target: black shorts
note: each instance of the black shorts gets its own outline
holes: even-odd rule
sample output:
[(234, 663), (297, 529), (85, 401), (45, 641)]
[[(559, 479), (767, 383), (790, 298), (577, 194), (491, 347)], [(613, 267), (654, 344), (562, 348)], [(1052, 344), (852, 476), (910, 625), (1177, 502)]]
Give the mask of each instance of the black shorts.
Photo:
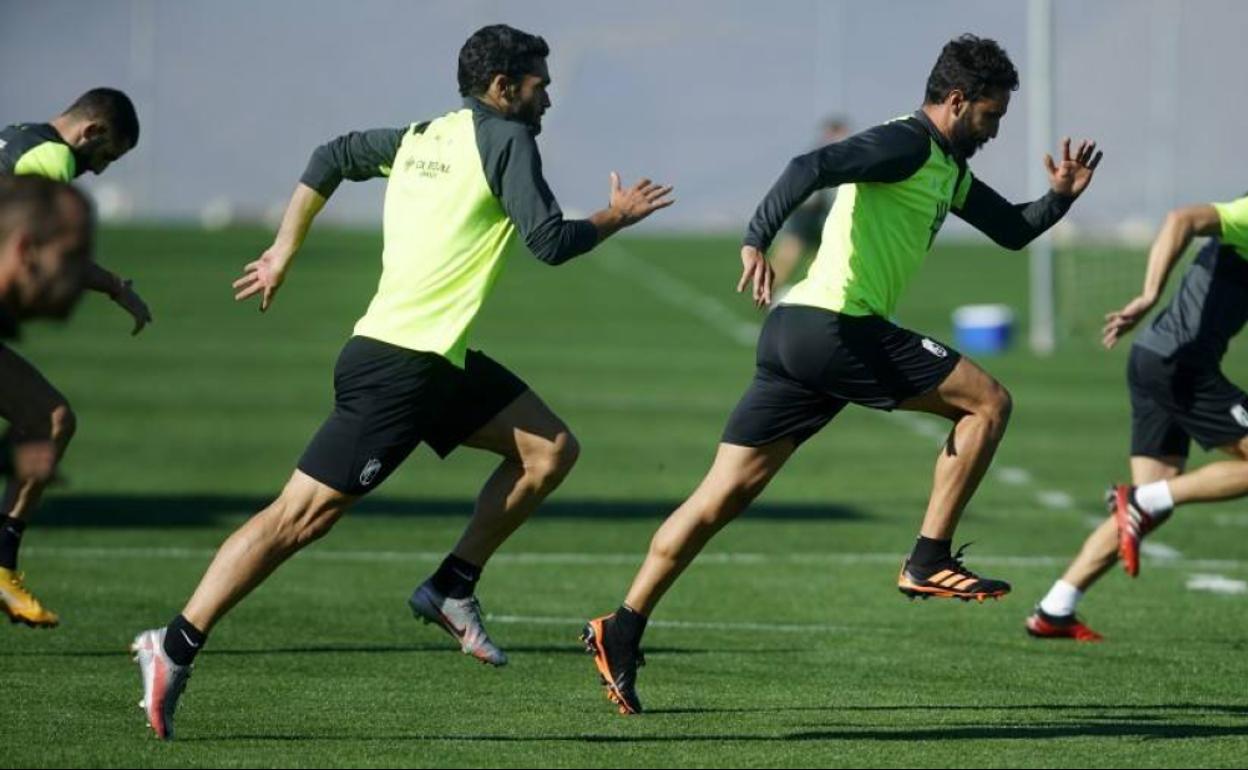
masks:
[(930, 392), (948, 377), (962, 356), (945, 345), (874, 316), (856, 317), (808, 306), (780, 305), (769, 314), (758, 341), (755, 378), (729, 419), (722, 441), (741, 446), (761, 446), (791, 436), (799, 445), (823, 427), (849, 403), (890, 411), (906, 400)]
[(1216, 365), (1201, 364), (1163, 356), (1136, 344), (1130, 352), (1127, 375), (1132, 407), (1131, 455), (1147, 457), (1188, 456), (1191, 438), (1196, 440), (1206, 450), (1239, 443), (1248, 433), (1248, 395), (1223, 375)]
[(357, 335), (348, 341), (340, 354), (334, 372), (335, 408), (307, 447), (297, 466), (302, 472), (340, 492), (359, 496), (379, 486), (423, 440), (441, 457), (446, 456), (529, 388), (521, 379), (481, 352), (469, 350), (462, 370), (439, 354), (411, 350)]

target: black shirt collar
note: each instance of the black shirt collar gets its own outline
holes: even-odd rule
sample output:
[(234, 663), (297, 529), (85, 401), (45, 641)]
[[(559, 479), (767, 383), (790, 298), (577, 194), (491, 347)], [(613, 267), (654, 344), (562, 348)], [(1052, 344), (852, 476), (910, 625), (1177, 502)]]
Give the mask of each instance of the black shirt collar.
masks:
[(914, 112), (912, 117), (922, 125), (944, 153), (961, 163), (966, 161), (954, 149), (945, 136), (941, 133), (923, 110), (919, 109)]

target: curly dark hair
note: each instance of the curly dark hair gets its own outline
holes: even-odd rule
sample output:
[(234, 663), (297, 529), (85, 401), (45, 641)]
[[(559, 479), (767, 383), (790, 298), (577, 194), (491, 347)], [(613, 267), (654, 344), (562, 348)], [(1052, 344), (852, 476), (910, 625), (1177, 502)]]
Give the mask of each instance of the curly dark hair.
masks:
[(460, 50), (458, 62), (458, 82), (461, 96), (480, 96), (488, 90), (490, 83), (496, 75), (501, 74), (514, 78), (535, 72), (539, 61), (548, 57), (550, 52), (549, 46), (542, 37), (529, 34), (504, 24), (485, 26), (478, 30), (468, 39)]
[(925, 96), (926, 104), (942, 103), (951, 91), (960, 90), (968, 100), (976, 100), (990, 91), (1013, 91), (1019, 88), (1019, 75), (1005, 50), (994, 40), (980, 37), (967, 33), (956, 38), (945, 45), (928, 78)]
[(140, 131), (138, 116), (134, 104), (124, 92), (111, 88), (95, 88), (83, 94), (63, 113), (67, 115), (75, 115), (104, 122), (132, 148), (137, 145)]

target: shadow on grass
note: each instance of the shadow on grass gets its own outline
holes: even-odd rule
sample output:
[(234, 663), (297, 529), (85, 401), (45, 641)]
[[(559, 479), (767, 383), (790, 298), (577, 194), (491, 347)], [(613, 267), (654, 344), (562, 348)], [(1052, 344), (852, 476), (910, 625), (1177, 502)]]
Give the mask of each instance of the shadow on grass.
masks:
[[(1178, 740), (1248, 736), (1248, 725), (1228, 726), (1182, 723), (1157, 724), (1148, 722), (1124, 721), (1109, 723), (1089, 723), (1074, 720), (1061, 723), (1022, 726), (1000, 725), (933, 727), (914, 730), (874, 729), (846, 729), (769, 734), (620, 735), (593, 734), (495, 735), (400, 734), (351, 736), (293, 733), (258, 733), (223, 736), (196, 736), (185, 740), (196, 742), (212, 743), (273, 741), (282, 742), (375, 743), (571, 743), (604, 744), (767, 743), (802, 742), (867, 741), (900, 743), (942, 741), (1027, 740), (1057, 738), (1138, 738), (1156, 740)], [(642, 724), (644, 716), (634, 721)]]
[[(155, 527), (160, 528), (209, 526), (226, 517), (251, 514), (265, 507), (271, 500), (260, 497), (233, 495), (139, 495), (109, 494), (87, 495), (67, 494), (48, 497), (38, 517), (38, 527)], [(536, 515), (542, 518), (597, 520), (631, 519), (660, 521), (680, 504), (682, 500), (607, 501), (558, 498), (545, 502)], [(348, 516), (421, 517), (469, 517), (473, 507), (472, 498), (399, 498), (380, 496), (363, 499), (349, 512)], [(865, 512), (848, 506), (774, 503), (761, 503), (751, 507), (746, 515), (753, 519), (798, 520), (854, 520), (866, 518)]]

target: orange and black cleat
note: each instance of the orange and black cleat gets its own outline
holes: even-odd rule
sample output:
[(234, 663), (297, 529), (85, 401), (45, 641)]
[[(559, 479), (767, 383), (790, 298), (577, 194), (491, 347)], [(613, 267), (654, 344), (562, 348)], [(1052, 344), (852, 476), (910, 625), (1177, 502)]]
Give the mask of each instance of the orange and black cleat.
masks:
[(1038, 605), (1026, 621), (1026, 629), (1028, 634), (1034, 638), (1055, 639), (1071, 639), (1081, 642), (1098, 642), (1103, 641), (1103, 636), (1086, 626), (1076, 615), (1056, 616), (1045, 613)]
[(1118, 551), (1125, 570), (1130, 577), (1138, 577), (1140, 544), (1143, 538), (1157, 526), (1157, 520), (1138, 506), (1135, 502), (1133, 493), (1134, 487), (1127, 485), (1116, 485), (1109, 488), (1106, 494), (1106, 504), (1118, 527), (1119, 543)]
[(608, 699), (617, 706), (621, 715), (639, 715), (643, 709), (635, 689), (637, 669), (644, 665), (644, 656), (635, 645), (619, 638), (613, 631), (614, 613), (589, 621), (583, 629), (580, 639), (584, 643), (586, 651), (594, 657), (594, 662)]
[(903, 564), (898, 580), (899, 591), (910, 598), (953, 598), (965, 601), (975, 600), (982, 603), (987, 598), (997, 599), (1009, 593), (1012, 588), (1007, 582), (978, 576), (963, 565), (961, 559), (968, 544), (960, 547), (956, 554), (929, 566), (912, 565), (908, 558)]

